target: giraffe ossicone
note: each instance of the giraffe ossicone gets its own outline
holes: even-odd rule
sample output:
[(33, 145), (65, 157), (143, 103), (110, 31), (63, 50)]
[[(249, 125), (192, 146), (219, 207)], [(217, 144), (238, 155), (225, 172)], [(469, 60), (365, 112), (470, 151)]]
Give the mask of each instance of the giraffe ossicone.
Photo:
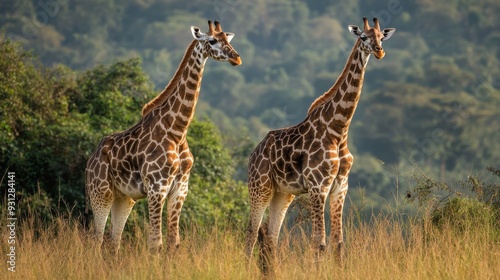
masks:
[[(385, 53), (382, 47), (382, 41), (389, 39), (395, 31), (394, 27), (381, 30), (377, 19), (374, 19), (374, 27), (369, 26), (368, 20), (364, 18), (364, 31), (353, 25), (349, 25), (349, 30), (357, 39), (342, 72), (332, 87), (313, 102), (304, 121), (294, 126), (270, 131), (254, 150), (250, 156), (248, 170), (248, 183), (250, 203), (250, 219), (246, 233), (246, 254), (250, 259), (258, 236), (264, 270), (271, 269), (276, 257), (276, 247), (281, 226), (288, 208), (296, 195), (309, 194), (311, 208), (312, 230), (312, 246), (319, 257), (326, 248), (325, 219), (325, 206), (328, 195), (330, 199), (330, 209), (331, 227), (330, 242), (337, 252), (337, 257), (341, 259), (343, 243), (342, 222), (342, 211), (348, 187), (348, 175), (353, 162), (353, 157), (347, 146), (348, 130), (360, 97), (367, 62), (371, 54), (380, 59), (384, 57)], [(269, 214), (266, 222), (262, 223), (263, 216), (269, 206)]]
[(229, 43), (235, 34), (222, 31), (221, 23), (208, 21), (209, 33), (202, 33), (198, 27), (192, 26), (191, 30), (194, 40), (189, 45), (174, 76), (164, 90), (154, 99), (145, 105), (142, 111), (142, 119), (135, 125), (127, 130), (104, 137), (87, 162), (86, 171), (86, 193), (90, 203), (94, 218), (95, 237), (99, 246), (103, 243), (103, 237), (108, 216), (111, 212), (111, 246), (114, 251), (119, 250), (121, 237), (127, 219), (136, 201), (147, 197), (149, 216), (149, 234), (148, 245), (151, 251), (158, 252), (162, 244), (161, 218), (163, 206), (167, 201), (167, 211), (168, 233), (167, 244), (170, 249), (179, 246), (179, 225), (180, 213), (188, 192), (188, 181), (194, 158), (189, 149), (186, 137), (188, 128), (193, 118), (198, 97), (204, 68), (207, 59), (211, 58), (218, 61), (226, 61), (234, 66), (242, 63), (239, 55)]

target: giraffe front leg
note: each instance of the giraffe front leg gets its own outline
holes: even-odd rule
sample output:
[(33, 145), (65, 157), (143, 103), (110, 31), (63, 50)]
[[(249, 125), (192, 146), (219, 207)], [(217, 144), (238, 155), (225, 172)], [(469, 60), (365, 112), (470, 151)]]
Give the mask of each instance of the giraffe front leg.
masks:
[(348, 188), (348, 177), (353, 161), (353, 157), (345, 145), (345, 148), (341, 150), (341, 155), (338, 174), (334, 181), (330, 194), (330, 208), (331, 226), (330, 239), (331, 245), (335, 252), (335, 256), (339, 262), (342, 262), (345, 252), (343, 240), (342, 217), (344, 203)]
[(319, 187), (311, 188), (309, 192), (311, 203), (311, 209), (312, 231), (312, 247), (315, 251), (318, 258), (322, 255), (326, 248), (326, 244), (325, 221), (324, 216), (325, 204), (327, 196), (327, 192), (322, 191)]
[(330, 194), (330, 210), (331, 224), (330, 241), (335, 252), (335, 256), (339, 262), (342, 262), (344, 253), (343, 235), (342, 222), (342, 218), (343, 208), (348, 187), (347, 175), (341, 175), (339, 174), (335, 180), (333, 188)]
[(331, 226), (330, 239), (331, 245), (334, 250), (336, 258), (340, 262), (342, 261), (344, 253), (343, 233), (342, 226), (342, 215), (343, 207), (347, 190), (347, 183), (345, 189), (339, 193), (335, 194), (334, 193), (330, 194), (330, 208)]
[(150, 183), (148, 187), (148, 193), (147, 197), (148, 201), (149, 223), (149, 231), (148, 246), (151, 253), (156, 254), (160, 251), (162, 244), (162, 210), (167, 197), (167, 192), (171, 184), (171, 178), (170, 180), (170, 184)]
[(167, 206), (168, 208), (167, 212), (168, 230), (167, 246), (167, 250), (172, 251), (173, 249), (177, 249), (180, 243), (179, 230), (179, 224), (182, 207), (185, 200), (187, 196), (188, 190), (188, 175), (184, 175), (183, 179), (174, 188), (169, 197)]

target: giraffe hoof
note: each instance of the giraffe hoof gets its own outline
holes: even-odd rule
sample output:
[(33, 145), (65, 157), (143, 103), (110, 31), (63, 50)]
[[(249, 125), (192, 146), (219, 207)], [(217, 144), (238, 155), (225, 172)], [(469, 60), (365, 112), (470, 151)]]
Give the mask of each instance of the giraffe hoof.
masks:
[(319, 250), (322, 252), (324, 252), (326, 249), (326, 245), (322, 244), (319, 246)]

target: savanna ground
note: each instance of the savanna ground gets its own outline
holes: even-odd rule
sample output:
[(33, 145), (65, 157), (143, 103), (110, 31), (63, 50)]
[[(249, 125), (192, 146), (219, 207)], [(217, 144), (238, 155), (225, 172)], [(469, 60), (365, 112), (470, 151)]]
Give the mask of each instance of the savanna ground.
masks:
[[(497, 226), (479, 221), (463, 224), (459, 227), (443, 223), (438, 227), (424, 220), (399, 213), (373, 216), (368, 223), (357, 219), (354, 211), (347, 214), (344, 230), (347, 253), (343, 265), (339, 265), (329, 250), (321, 262), (314, 262), (314, 255), (309, 248), (309, 236), (305, 229), (307, 223), (283, 230), (281, 235), (276, 279), (500, 279), (498, 272), (500, 267), (500, 245)], [(137, 226), (125, 234), (119, 254), (115, 256), (103, 252), (102, 257), (94, 251), (88, 234), (75, 219), (57, 218), (50, 225), (41, 229), (36, 227), (36, 218), (24, 223), (17, 228), (16, 259), (16, 272), (7, 272), (6, 261), (2, 262), (2, 279), (51, 279), (261, 279), (258, 263), (254, 260), (248, 265), (244, 252), (244, 229), (191, 226), (182, 230), (181, 245), (175, 253), (169, 255), (164, 251), (158, 256), (151, 255), (147, 249), (147, 229)], [(3, 218), (1, 225), (2, 244), (1, 249), (2, 259), (6, 259), (8, 231)]]

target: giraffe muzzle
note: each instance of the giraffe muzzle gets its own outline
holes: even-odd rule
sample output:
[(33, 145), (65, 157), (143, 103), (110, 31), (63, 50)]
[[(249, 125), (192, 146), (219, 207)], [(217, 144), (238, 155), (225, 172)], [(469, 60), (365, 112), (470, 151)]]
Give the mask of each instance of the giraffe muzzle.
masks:
[(242, 64), (242, 61), (239, 54), (236, 53), (234, 54), (228, 59), (229, 63), (233, 66), (237, 66)]
[(382, 59), (385, 55), (385, 53), (382, 47), (380, 46), (375, 46), (374, 49), (374, 56), (378, 59)]
[(379, 49), (381, 50), (374, 52), (374, 56), (378, 59), (382, 59), (385, 55), (385, 53), (383, 49)]

